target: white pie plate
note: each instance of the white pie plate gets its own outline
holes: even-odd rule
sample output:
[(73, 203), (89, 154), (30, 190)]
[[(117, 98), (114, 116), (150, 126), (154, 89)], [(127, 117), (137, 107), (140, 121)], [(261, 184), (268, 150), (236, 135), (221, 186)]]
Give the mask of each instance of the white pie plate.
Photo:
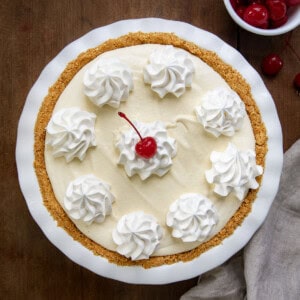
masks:
[[(16, 157), (19, 180), (21, 188), (31, 214), (49, 240), (68, 257), (73, 261), (99, 275), (128, 283), (141, 284), (164, 284), (188, 279), (199, 275), (221, 264), (245, 246), (255, 232), (264, 221), (278, 189), (283, 159), (281, 127), (273, 100), (259, 75), (249, 64), (240, 53), (217, 37), (217, 36), (186, 23), (161, 19), (148, 18), (144, 19), (125, 20), (93, 30), (70, 44), (66, 47), (46, 66), (33, 86), (29, 93), (19, 122), (17, 138)], [(234, 234), (224, 240), (222, 244), (211, 249), (192, 261), (183, 263), (183, 262), (146, 269), (134, 266), (126, 267), (118, 266), (101, 257), (97, 256), (77, 242), (60, 227), (56, 226), (56, 221), (51, 217), (43, 202), (33, 165), (34, 157), (33, 147), (34, 143), (34, 125), (41, 103), (48, 92), (48, 88), (54, 83), (69, 61), (75, 59), (81, 52), (96, 46), (110, 38), (115, 38), (128, 33), (137, 31), (148, 32), (172, 32), (182, 38), (193, 42), (206, 49), (214, 51), (224, 60), (240, 72), (251, 86), (253, 95), (257, 102), (267, 129), (268, 141), (268, 152), (266, 158), (265, 171), (261, 188), (255, 201), (251, 212), (246, 218), (240, 227), (235, 230)]]

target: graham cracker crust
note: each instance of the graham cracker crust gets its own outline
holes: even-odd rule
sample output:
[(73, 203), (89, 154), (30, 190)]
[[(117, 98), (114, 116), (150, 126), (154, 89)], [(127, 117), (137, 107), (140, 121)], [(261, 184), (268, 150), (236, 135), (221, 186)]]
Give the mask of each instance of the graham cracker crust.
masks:
[[(172, 45), (187, 50), (192, 54), (200, 58), (222, 76), (231, 88), (237, 92), (245, 104), (247, 113), (251, 122), (255, 138), (256, 163), (264, 167), (267, 150), (267, 133), (258, 108), (251, 94), (251, 89), (249, 85), (241, 75), (237, 71), (220, 59), (216, 53), (200, 48), (196, 44), (184, 40), (171, 33), (146, 33), (139, 32), (128, 34), (115, 39), (110, 39), (98, 46), (80, 54), (76, 59), (70, 62), (54, 84), (50, 89), (42, 104), (36, 120), (34, 136), (34, 166), (44, 203), (44, 204), (58, 225), (62, 228), (77, 241), (90, 250), (96, 255), (100, 255), (109, 261), (118, 265), (125, 266), (141, 266), (145, 268), (157, 267), (166, 264), (171, 264), (179, 262), (186, 262), (192, 260), (213, 247), (221, 244), (223, 240), (233, 234), (236, 228), (241, 225), (246, 216), (250, 213), (252, 204), (255, 200), (259, 189), (250, 191), (238, 210), (219, 233), (206, 242), (187, 252), (171, 255), (152, 257), (146, 260), (133, 261), (115, 252), (109, 250), (96, 243), (80, 232), (68, 216), (55, 198), (46, 170), (44, 154), (45, 147), (46, 127), (52, 115), (52, 112), (59, 97), (65, 88), (79, 70), (85, 65), (102, 53), (119, 48), (143, 44), (155, 44)], [(260, 185), (262, 179), (262, 175), (256, 178)]]

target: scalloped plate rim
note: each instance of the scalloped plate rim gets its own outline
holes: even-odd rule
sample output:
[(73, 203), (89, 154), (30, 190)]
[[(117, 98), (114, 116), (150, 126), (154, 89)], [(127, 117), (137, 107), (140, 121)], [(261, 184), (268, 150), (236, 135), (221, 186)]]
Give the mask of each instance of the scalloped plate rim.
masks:
[[(224, 42), (215, 35), (211, 33), (184, 22), (153, 18), (123, 20), (92, 30), (63, 48), (55, 58), (49, 62), (43, 70), (28, 94), (19, 122), (18, 129), (16, 151), (16, 158), (19, 183), (31, 215), (49, 240), (71, 260), (97, 274), (105, 277), (129, 283), (140, 284), (164, 284), (189, 279), (199, 275), (223, 263), (243, 247), (250, 239), (264, 221), (278, 189), (283, 160), (282, 141), (282, 132), (275, 105), (271, 96), (259, 75), (238, 51)], [(257, 102), (267, 129), (269, 150), (267, 154), (265, 173), (262, 184), (251, 212), (245, 219), (242, 225), (235, 230), (234, 234), (224, 240), (222, 244), (211, 249), (189, 262), (182, 262), (146, 269), (135, 266), (126, 267), (116, 265), (99, 256), (95, 255), (79, 243), (73, 240), (61, 227), (57, 227), (56, 222), (50, 215), (43, 203), (33, 165), (33, 131), (36, 117), (40, 106), (48, 90), (68, 62), (76, 57), (81, 52), (97, 45), (109, 38), (113, 38), (135, 31), (151, 32), (155, 31), (164, 32), (172, 32), (182, 38), (193, 42), (206, 49), (214, 51), (225, 61), (237, 69), (250, 84), (254, 95), (260, 96)]]

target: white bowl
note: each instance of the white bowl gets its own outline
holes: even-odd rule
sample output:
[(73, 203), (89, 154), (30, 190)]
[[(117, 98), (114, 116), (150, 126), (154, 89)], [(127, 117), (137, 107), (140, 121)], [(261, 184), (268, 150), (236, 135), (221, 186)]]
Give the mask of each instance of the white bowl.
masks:
[(226, 8), (229, 14), (236, 23), (240, 26), (246, 30), (256, 34), (267, 36), (273, 36), (283, 34), (294, 29), (295, 28), (300, 25), (300, 5), (295, 6), (288, 9), (288, 21), (283, 25), (275, 29), (263, 29), (252, 26), (247, 23), (239, 17), (233, 8), (230, 2), (230, 0), (223, 0)]

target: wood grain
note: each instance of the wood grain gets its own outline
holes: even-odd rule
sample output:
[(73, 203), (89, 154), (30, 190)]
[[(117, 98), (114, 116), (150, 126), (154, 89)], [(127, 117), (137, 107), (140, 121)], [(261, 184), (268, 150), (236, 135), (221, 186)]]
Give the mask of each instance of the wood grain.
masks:
[[(260, 72), (260, 61), (266, 53), (281, 51), (285, 65), (281, 73), (275, 78), (263, 78), (275, 101), (282, 125), (284, 138), (284, 148), (287, 149), (300, 136), (300, 99), (291, 86), (292, 79), (296, 73), (300, 71), (300, 63), (289, 47), (284, 47), (288, 35), (269, 38), (257, 36), (239, 29), (229, 17), (221, 0), (171, 0), (154, 1), (150, 0), (138, 0), (124, 1), (84, 0), (72, 1), (2, 0), (0, 4), (0, 36), (1, 40), (0, 59), (1, 79), (0, 83), (1, 99), (1, 117), (0, 121), (1, 135), (1, 187), (2, 195), (0, 203), (0, 299), (7, 299), (170, 299), (178, 299), (183, 293), (196, 284), (197, 278), (162, 286), (130, 285), (101, 277), (73, 263), (52, 245), (45, 237), (30, 215), (19, 188), (15, 162), (15, 145), (18, 121), (29, 90), (46, 64), (66, 45), (94, 28), (106, 25), (122, 19), (153, 17), (184, 21), (214, 33), (241, 52), (252, 65)], [(298, 27), (289, 39), (298, 55), (300, 51), (300, 31)]]

